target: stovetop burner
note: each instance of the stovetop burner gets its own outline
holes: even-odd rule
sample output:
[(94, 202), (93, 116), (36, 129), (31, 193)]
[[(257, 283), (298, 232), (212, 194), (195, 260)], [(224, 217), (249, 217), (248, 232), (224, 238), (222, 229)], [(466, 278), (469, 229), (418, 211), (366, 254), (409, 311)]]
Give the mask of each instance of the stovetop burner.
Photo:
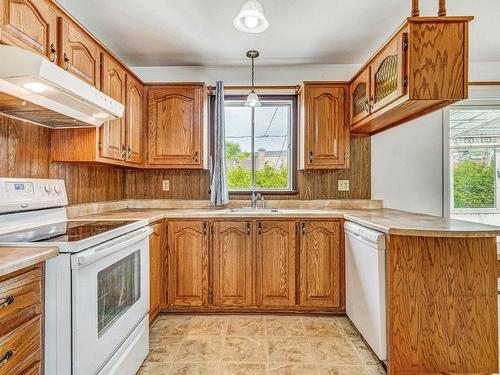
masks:
[(42, 241), (47, 242), (74, 242), (83, 240), (112, 230), (132, 223), (132, 221), (65, 221), (62, 222), (36, 227), (3, 235), (0, 236), (0, 242), (38, 242)]

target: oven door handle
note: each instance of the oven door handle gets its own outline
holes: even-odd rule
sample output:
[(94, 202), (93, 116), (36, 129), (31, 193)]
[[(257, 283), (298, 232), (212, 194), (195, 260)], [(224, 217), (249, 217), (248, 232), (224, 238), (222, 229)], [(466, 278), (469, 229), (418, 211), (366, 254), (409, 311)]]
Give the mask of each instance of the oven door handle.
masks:
[(105, 243), (86, 250), (76, 255), (72, 263), (73, 268), (76, 269), (84, 267), (101, 259), (126, 248), (148, 237), (153, 233), (153, 229), (148, 226), (110, 241), (113, 244), (107, 244)]

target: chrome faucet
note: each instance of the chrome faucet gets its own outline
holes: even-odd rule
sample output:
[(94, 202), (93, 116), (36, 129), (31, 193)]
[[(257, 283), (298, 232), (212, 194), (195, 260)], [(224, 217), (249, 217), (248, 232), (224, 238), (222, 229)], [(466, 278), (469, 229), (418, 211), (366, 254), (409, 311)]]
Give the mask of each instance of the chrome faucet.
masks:
[(257, 201), (259, 201), (259, 199), (262, 203), (262, 208), (265, 208), (265, 200), (262, 194), (258, 193), (256, 194), (253, 190), (252, 195), (252, 209), (256, 209), (257, 207)]

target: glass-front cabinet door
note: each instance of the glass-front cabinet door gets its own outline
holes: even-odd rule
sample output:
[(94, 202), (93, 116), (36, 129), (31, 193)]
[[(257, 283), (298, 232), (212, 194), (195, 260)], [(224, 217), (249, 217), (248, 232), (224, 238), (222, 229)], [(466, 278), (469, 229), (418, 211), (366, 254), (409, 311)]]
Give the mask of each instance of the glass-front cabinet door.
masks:
[(370, 96), (370, 66), (368, 66), (357, 75), (350, 85), (351, 120), (351, 125), (355, 124), (366, 117), (370, 114), (370, 104), (369, 100)]
[(406, 72), (406, 61), (408, 41), (407, 38), (407, 33), (400, 33), (394, 37), (390, 43), (386, 45), (374, 59), (371, 65), (371, 86), (370, 109), (372, 113), (377, 111), (398, 99), (406, 94), (407, 79)]

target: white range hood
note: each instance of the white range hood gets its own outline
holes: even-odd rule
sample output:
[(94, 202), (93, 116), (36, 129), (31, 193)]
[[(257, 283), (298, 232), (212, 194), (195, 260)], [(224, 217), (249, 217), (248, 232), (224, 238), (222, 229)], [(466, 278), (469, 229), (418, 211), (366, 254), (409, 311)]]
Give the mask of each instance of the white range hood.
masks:
[(72, 127), (98, 127), (106, 121), (122, 117), (124, 112), (124, 106), (118, 102), (38, 54), (17, 47), (7, 46), (0, 46), (0, 113), (30, 121), (53, 128)]

